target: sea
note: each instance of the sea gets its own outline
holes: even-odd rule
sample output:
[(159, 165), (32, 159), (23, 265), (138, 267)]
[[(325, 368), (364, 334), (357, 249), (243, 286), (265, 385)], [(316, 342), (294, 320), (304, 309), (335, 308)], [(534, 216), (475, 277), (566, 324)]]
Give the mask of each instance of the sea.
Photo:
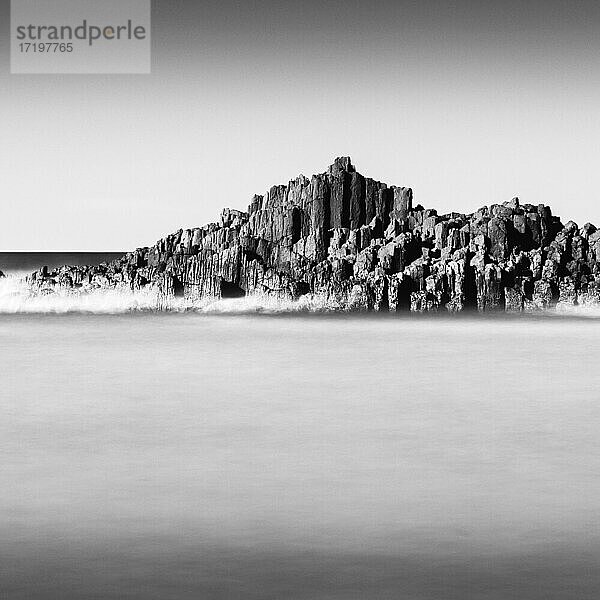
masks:
[[(539, 317), (376, 315), (314, 313), (248, 299), (233, 299), (194, 310), (153, 311), (147, 299), (100, 295), (97, 299), (49, 297), (41, 301), (26, 295), (21, 273), (59, 259), (49, 255), (10, 261), (0, 254), (0, 268), (9, 275), (0, 284), (0, 595), (3, 600), (87, 599), (202, 600), (596, 600), (600, 595), (600, 324), (597, 313), (564, 313)], [(65, 262), (84, 264), (88, 257), (67, 256)]]

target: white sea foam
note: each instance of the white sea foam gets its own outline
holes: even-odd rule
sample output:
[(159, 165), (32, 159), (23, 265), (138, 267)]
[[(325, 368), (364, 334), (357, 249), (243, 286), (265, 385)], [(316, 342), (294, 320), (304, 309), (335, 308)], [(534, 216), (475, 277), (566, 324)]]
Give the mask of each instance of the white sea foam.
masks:
[(559, 317), (562, 316), (582, 317), (589, 318), (600, 318), (600, 305), (571, 305), (559, 303), (554, 310), (548, 311), (548, 314)]
[(38, 290), (31, 287), (23, 277), (10, 275), (0, 280), (0, 314), (47, 314), (82, 313), (113, 314), (164, 310), (170, 312), (185, 312), (189, 311), (213, 314), (276, 313), (291, 312), (315, 312), (341, 310), (340, 306), (323, 297), (304, 297), (296, 301), (278, 299), (271, 296), (257, 294), (235, 299), (222, 299), (208, 298), (197, 301), (180, 298), (171, 299), (167, 306), (161, 304), (158, 292), (155, 287), (149, 286), (143, 290), (133, 291), (127, 287), (111, 288), (66, 289), (58, 287), (52, 290)]
[[(266, 295), (254, 294), (242, 298), (228, 299), (207, 298), (195, 301), (182, 298), (172, 298), (166, 306), (161, 302), (157, 289), (151, 286), (141, 290), (132, 291), (129, 287), (68, 289), (58, 287), (51, 290), (39, 290), (31, 287), (23, 276), (12, 274), (0, 279), (0, 314), (60, 314), (75, 313), (98, 314), (115, 314), (158, 311), (173, 312), (193, 312), (209, 314), (271, 314), (309, 312), (337, 312), (344, 311), (345, 307), (325, 296), (313, 295), (303, 296), (297, 300), (288, 300)], [(560, 303), (555, 309), (534, 314), (538, 316), (600, 318), (600, 306), (571, 306)]]
[(16, 314), (21, 313), (69, 313), (74, 312), (106, 314), (148, 310), (154, 310), (158, 307), (156, 290), (134, 291), (115, 288), (107, 289), (77, 290), (58, 289), (52, 290), (34, 290), (25, 279), (16, 275), (8, 275), (0, 280), (0, 313)]

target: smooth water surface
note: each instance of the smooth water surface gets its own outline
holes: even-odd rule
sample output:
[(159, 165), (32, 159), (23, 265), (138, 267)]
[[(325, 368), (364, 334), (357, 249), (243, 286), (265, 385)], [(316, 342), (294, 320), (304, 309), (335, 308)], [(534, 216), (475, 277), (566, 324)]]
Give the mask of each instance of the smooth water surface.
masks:
[(103, 262), (108, 262), (121, 257), (125, 253), (119, 252), (115, 253), (105, 252), (0, 252), (0, 271), (6, 274), (11, 274), (28, 275), (45, 266), (51, 270), (64, 265), (96, 265)]
[(550, 319), (456, 319), (229, 316), (132, 314), (128, 315), (0, 315), (1, 376), (0, 433), (0, 597), (10, 599), (414, 599), (594, 599), (600, 597), (600, 326), (596, 320)]

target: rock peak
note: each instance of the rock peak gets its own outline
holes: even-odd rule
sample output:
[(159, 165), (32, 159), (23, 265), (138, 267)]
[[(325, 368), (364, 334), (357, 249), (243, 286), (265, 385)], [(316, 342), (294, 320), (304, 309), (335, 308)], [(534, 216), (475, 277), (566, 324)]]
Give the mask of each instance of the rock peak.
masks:
[(218, 223), (178, 231), (158, 241), (153, 247), (135, 250), (108, 264), (86, 267), (62, 267), (51, 272), (44, 268), (31, 276), (29, 280), (45, 294), (51, 289), (129, 286), (133, 290), (153, 285), (159, 292), (161, 306), (168, 307), (173, 298), (180, 296), (192, 303), (208, 298), (225, 298), (254, 294), (290, 299), (306, 296), (311, 300), (325, 299), (328, 306), (364, 310), (458, 311), (471, 308), (480, 310), (535, 311), (558, 306), (585, 305), (600, 306), (600, 232), (590, 223), (580, 229), (573, 220), (564, 225), (548, 206), (521, 203), (517, 198), (482, 208), (471, 214), (453, 212), (439, 216), (435, 210), (413, 205), (412, 188), (385, 184), (357, 173), (349, 157), (337, 157), (327, 172), (310, 178), (299, 177), (285, 185), (275, 185), (263, 196), (255, 196), (247, 212), (225, 208)]
[(354, 166), (352, 164), (351, 159), (349, 156), (337, 157), (327, 171), (331, 174), (337, 174), (341, 172), (346, 172), (351, 173), (356, 171)]

